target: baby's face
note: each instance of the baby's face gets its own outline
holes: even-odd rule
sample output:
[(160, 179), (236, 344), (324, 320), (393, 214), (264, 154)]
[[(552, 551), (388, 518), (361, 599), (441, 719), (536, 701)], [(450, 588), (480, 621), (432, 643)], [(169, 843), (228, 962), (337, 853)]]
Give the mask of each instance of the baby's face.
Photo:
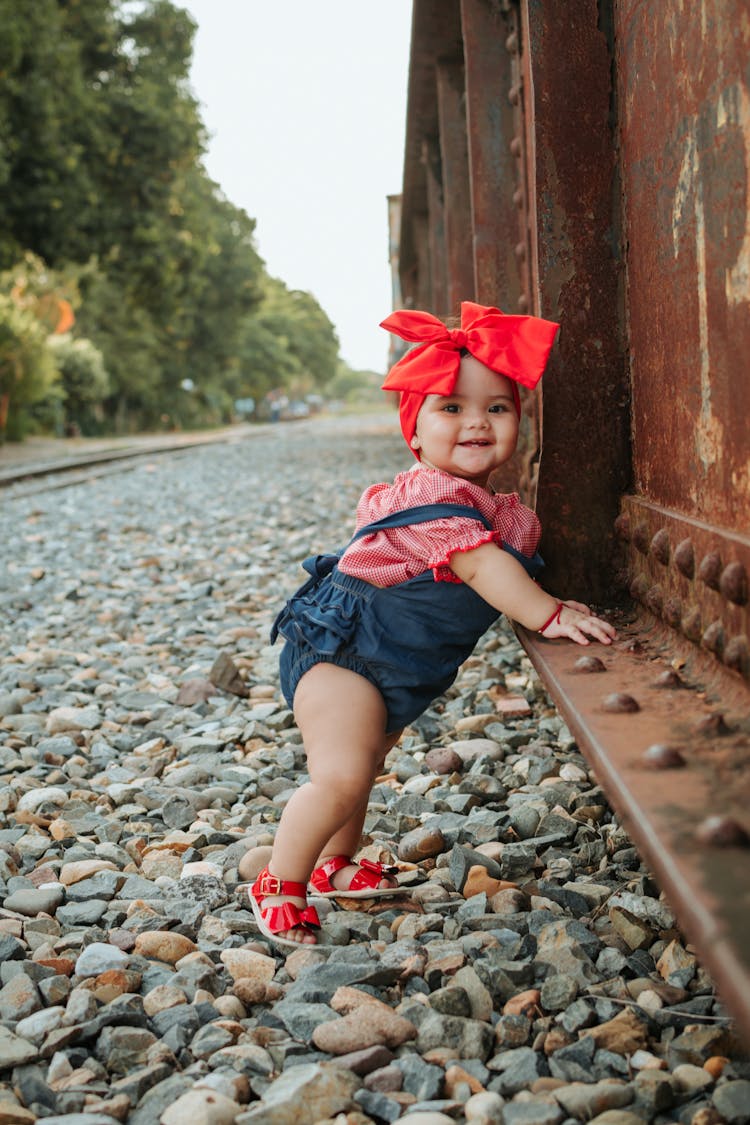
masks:
[(459, 374), (452, 394), (448, 396), (428, 395), (418, 415), (416, 431), (411, 443), (423, 464), (485, 487), (491, 473), (511, 457), (516, 447), (519, 424), (510, 379), (494, 372), (472, 356), (464, 356), (461, 361)]

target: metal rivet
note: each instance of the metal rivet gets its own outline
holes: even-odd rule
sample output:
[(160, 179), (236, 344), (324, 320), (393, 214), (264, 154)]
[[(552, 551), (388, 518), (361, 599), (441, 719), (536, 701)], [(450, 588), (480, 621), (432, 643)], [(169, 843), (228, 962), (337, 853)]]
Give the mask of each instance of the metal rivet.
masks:
[(661, 688), (675, 689), (684, 687), (684, 682), (678, 673), (673, 668), (668, 668), (659, 675), (655, 681), (654, 686)]
[(509, 97), (509, 101), (512, 105), (516, 105), (520, 102), (520, 97), (521, 89), (519, 84), (514, 84), (510, 89), (508, 97)]
[(529, 303), (528, 299), (525, 294), (521, 294), (517, 301), (517, 307), (519, 312), (524, 313), (528, 313)]
[(654, 744), (643, 753), (642, 758), (645, 765), (657, 769), (666, 769), (681, 768), (685, 766), (685, 760), (678, 749), (664, 744)]
[(514, 191), (512, 199), (514, 204), (517, 208), (521, 208), (524, 203), (524, 192), (522, 188), (518, 188)]
[(630, 518), (627, 514), (623, 513), (616, 518), (614, 525), (615, 534), (620, 540), (629, 541), (631, 533), (631, 525)]
[(521, 138), (515, 136), (511, 141), (509, 145), (510, 151), (515, 157), (521, 157), (523, 150), (523, 146)]
[(739, 562), (734, 562), (727, 565), (722, 572), (719, 581), (719, 588), (724, 597), (736, 605), (745, 605), (748, 600), (748, 584), (747, 573), (744, 566)]
[(663, 617), (665, 622), (671, 627), (676, 629), (680, 627), (682, 615), (682, 605), (680, 599), (676, 597), (671, 597), (666, 600), (663, 609)]
[(630, 593), (633, 599), (643, 603), (645, 600), (648, 590), (648, 581), (644, 575), (637, 575), (630, 584)]
[(724, 631), (722, 621), (716, 620), (709, 625), (704, 632), (701, 638), (701, 643), (703, 647), (720, 657), (724, 648)]
[(606, 666), (601, 659), (595, 656), (581, 656), (574, 662), (573, 671), (579, 673), (598, 673), (606, 671)]
[(716, 552), (711, 552), (704, 557), (701, 562), (698, 573), (701, 580), (712, 589), (718, 590), (720, 577), (722, 568), (720, 555)]
[(525, 242), (520, 242), (516, 244), (514, 249), (514, 253), (516, 257), (519, 261), (525, 259), (526, 255), (526, 246)]
[(640, 711), (640, 706), (636, 700), (631, 696), (625, 693), (618, 692), (607, 696), (603, 701), (602, 705), (605, 711), (613, 713), (634, 713)]
[(711, 736), (723, 736), (731, 733), (731, 729), (725, 722), (724, 717), (721, 713), (715, 712), (704, 717), (699, 721), (696, 728), (699, 733)]
[(701, 823), (696, 831), (696, 838), (703, 844), (718, 847), (747, 847), (750, 842), (750, 836), (743, 826), (731, 817), (726, 815), (714, 815), (708, 817)]
[(663, 593), (662, 588), (658, 585), (653, 585), (648, 589), (645, 600), (645, 603), (648, 609), (657, 616), (661, 614), (663, 602)]
[(632, 541), (636, 547), (643, 555), (647, 555), (649, 550), (650, 544), (648, 528), (645, 524), (641, 523), (636, 526), (633, 530), (632, 537)]
[(692, 542), (688, 537), (679, 543), (674, 552), (674, 561), (677, 568), (686, 578), (693, 579), (695, 568), (695, 561), (694, 550)]
[(657, 560), (664, 565), (668, 564), (670, 555), (670, 541), (669, 534), (666, 529), (662, 528), (653, 536), (650, 546), (652, 553)]
[(744, 635), (740, 635), (732, 638), (725, 646), (723, 658), (726, 665), (746, 677), (750, 676), (750, 649), (748, 645), (748, 638)]
[(518, 34), (514, 31), (509, 34), (505, 42), (505, 46), (508, 52), (513, 53), (517, 51), (518, 47)]
[(682, 631), (687, 638), (695, 643), (699, 642), (702, 632), (702, 621), (700, 609), (693, 607), (688, 609), (682, 619)]

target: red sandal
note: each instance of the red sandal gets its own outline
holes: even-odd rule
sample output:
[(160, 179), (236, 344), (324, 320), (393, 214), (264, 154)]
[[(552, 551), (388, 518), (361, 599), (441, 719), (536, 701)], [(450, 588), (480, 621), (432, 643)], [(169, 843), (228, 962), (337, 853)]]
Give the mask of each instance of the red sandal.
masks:
[[(365, 859), (355, 860), (342, 854), (330, 858), (313, 870), (310, 879), (310, 884), (315, 894), (327, 898), (346, 898), (353, 899), (392, 896), (402, 893), (400, 886), (379, 888), (378, 883), (385, 877), (395, 876), (398, 871), (397, 867)], [(349, 889), (340, 891), (333, 885), (332, 878), (338, 871), (349, 865), (359, 866), (359, 870), (352, 878)]]
[(300, 907), (289, 901), (262, 909), (262, 902), (267, 896), (286, 895), (306, 899), (306, 884), (287, 880), (282, 880), (271, 874), (267, 866), (261, 871), (253, 885), (247, 890), (247, 899), (252, 909), (260, 932), (271, 941), (279, 945), (295, 948), (313, 947), (313, 943), (298, 941), (278, 936), (282, 932), (297, 928), (313, 933), (322, 927), (315, 907), (310, 906)]

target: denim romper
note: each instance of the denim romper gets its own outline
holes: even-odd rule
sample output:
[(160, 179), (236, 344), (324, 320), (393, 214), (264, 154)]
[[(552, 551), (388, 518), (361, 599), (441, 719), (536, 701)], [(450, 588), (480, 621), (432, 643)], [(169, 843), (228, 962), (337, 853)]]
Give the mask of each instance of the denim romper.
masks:
[[(393, 733), (410, 724), (453, 683), (461, 664), (468, 658), (480, 637), (500, 614), (466, 584), (435, 580), (431, 569), (393, 586), (380, 587), (341, 572), (336, 565), (343, 552), (309, 557), (301, 565), (312, 576), (297, 590), (278, 615), (271, 630), (271, 644), (281, 634), (286, 640), (280, 659), (281, 687), (290, 709), (300, 677), (317, 663), (332, 663), (363, 676), (377, 687), (384, 699), (387, 711), (386, 733)], [(436, 503), (407, 508), (360, 528), (350, 542), (378, 530), (421, 523), (448, 516), (472, 517), (491, 529), (491, 522), (474, 508), (458, 504)], [(503, 544), (534, 578), (544, 565), (538, 553), (532, 559)]]

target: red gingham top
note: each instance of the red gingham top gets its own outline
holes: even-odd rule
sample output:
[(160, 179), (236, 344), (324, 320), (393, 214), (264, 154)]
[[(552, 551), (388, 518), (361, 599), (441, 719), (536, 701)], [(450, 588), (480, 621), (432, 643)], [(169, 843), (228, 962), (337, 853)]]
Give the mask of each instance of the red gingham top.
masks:
[(431, 569), (436, 581), (461, 582), (448, 565), (453, 552), (471, 550), (487, 542), (505, 543), (531, 558), (535, 553), (541, 533), (541, 526), (535, 513), (521, 503), (517, 494), (490, 494), (479, 486), (437, 470), (416, 464), (412, 470), (398, 474), (392, 484), (380, 483), (369, 486), (359, 501), (356, 514), (356, 529), (405, 508), (434, 503), (451, 503), (473, 506), (491, 521), (492, 531), (470, 517), (449, 517), (411, 526), (383, 530), (364, 536), (348, 547), (338, 565), (342, 572), (383, 587), (395, 585)]

